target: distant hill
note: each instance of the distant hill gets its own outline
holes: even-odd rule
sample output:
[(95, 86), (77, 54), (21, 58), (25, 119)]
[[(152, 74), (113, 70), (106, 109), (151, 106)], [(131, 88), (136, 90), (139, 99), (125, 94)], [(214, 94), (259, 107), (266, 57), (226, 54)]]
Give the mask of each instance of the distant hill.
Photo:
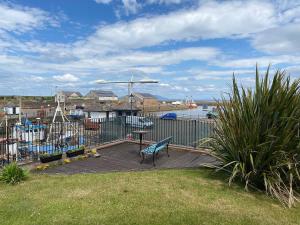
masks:
[(165, 97), (158, 95), (152, 95), (155, 97), (160, 101), (169, 101), (172, 100)]

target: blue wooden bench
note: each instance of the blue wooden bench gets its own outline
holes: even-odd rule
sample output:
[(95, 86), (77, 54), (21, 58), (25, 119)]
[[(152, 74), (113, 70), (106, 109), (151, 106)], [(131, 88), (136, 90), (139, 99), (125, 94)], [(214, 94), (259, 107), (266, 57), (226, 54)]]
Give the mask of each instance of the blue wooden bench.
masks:
[(146, 155), (152, 155), (153, 160), (153, 164), (155, 167), (155, 157), (157, 157), (159, 152), (165, 149), (166, 147), (168, 158), (169, 156), (168, 147), (170, 142), (172, 138), (172, 136), (171, 136), (156, 143), (151, 145), (146, 148), (142, 150), (141, 151), (142, 159), (140, 163), (143, 163), (144, 160)]

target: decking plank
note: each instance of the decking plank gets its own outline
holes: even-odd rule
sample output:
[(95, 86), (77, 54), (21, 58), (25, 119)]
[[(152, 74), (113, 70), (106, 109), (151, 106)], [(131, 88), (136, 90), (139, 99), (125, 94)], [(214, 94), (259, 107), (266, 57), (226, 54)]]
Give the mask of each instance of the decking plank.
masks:
[(157, 161), (156, 159), (156, 167), (153, 167), (152, 162), (152, 157), (146, 158), (144, 162), (140, 165), (141, 158), (139, 155), (139, 145), (134, 143), (124, 143), (112, 146), (111, 146), (97, 151), (100, 153), (101, 157), (97, 158), (90, 158), (83, 160), (74, 161), (71, 163), (52, 167), (40, 173), (63, 173), (67, 174), (82, 173), (92, 173), (99, 172), (120, 171), (143, 170), (149, 169), (172, 168), (199, 167), (205, 163), (208, 164), (212, 164), (216, 162), (216, 161), (213, 157), (199, 153), (180, 150), (169, 149), (170, 157), (168, 157), (165, 151), (161, 152)]

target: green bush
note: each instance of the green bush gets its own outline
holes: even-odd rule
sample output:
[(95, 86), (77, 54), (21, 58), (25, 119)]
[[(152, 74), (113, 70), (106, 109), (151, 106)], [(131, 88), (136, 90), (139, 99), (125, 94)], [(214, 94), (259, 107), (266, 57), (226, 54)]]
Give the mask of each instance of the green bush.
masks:
[(1, 172), (0, 175), (0, 180), (6, 183), (11, 184), (16, 184), (26, 179), (27, 177), (27, 172), (16, 164), (17, 163), (12, 163), (10, 164), (5, 166)]
[(85, 146), (82, 145), (77, 148), (66, 151), (66, 153), (71, 153), (83, 150), (85, 150)]
[(61, 155), (62, 153), (63, 152), (56, 151), (52, 153), (44, 153), (40, 155), (40, 158), (47, 158), (53, 156)]
[(227, 98), (223, 96), (222, 100), (218, 102), (218, 116), (215, 135), (212, 139), (211, 143), (213, 151), (223, 164), (222, 169), (230, 172), (229, 185), (234, 179), (239, 179), (245, 184), (245, 188), (251, 187), (265, 191), (269, 195), (278, 199), (285, 205), (291, 207), (296, 203), (300, 184), (300, 140), (299, 135), (300, 105), (299, 80), (291, 81), (290, 77), (281, 71), (277, 71), (271, 79), (269, 77), (269, 69), (261, 80), (257, 69), (256, 72), (256, 84), (254, 89), (239, 87), (234, 77), (232, 92)]

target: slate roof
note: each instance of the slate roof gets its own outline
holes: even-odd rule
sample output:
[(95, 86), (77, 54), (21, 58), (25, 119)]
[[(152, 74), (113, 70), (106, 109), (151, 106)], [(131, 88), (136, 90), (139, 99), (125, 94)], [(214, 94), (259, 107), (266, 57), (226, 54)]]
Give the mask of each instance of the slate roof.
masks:
[(82, 94), (81, 93), (77, 91), (78, 92), (74, 91), (62, 91), (62, 92), (65, 96), (70, 97), (73, 93), (74, 95), (74, 93), (80, 97), (82, 97)]
[[(130, 111), (131, 109), (131, 104), (126, 102), (122, 102), (124, 103), (117, 104), (112, 107), (113, 110), (116, 111)], [(135, 111), (140, 111), (139, 107), (138, 109), (133, 103), (132, 108), (132, 110)]]
[(112, 110), (111, 106), (105, 105), (86, 105), (83, 110), (85, 112), (103, 112), (112, 111)]
[(99, 97), (116, 97), (118, 96), (111, 91), (99, 90), (92, 90), (85, 96), (95, 95)]
[(132, 94), (135, 95), (139, 97), (140, 96), (143, 98), (151, 98), (155, 99), (157, 98), (153, 95), (148, 93), (136, 93)]

